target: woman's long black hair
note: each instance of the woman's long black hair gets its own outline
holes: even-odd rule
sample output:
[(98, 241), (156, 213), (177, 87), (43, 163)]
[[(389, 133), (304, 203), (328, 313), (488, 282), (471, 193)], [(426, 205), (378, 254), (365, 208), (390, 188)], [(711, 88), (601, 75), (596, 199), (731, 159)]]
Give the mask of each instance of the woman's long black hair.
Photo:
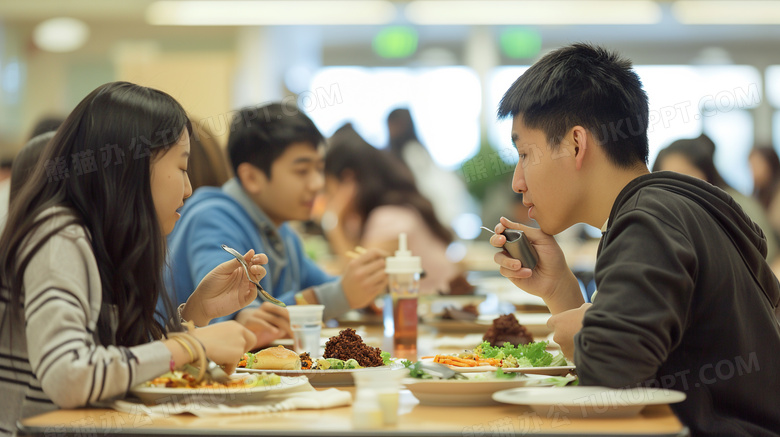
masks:
[(348, 123), (341, 128), (330, 138), (325, 159), (325, 174), (342, 180), (347, 169), (354, 174), (358, 189), (356, 201), (356, 209), (364, 225), (372, 209), (386, 205), (407, 205), (418, 211), (433, 234), (445, 244), (452, 242), (452, 233), (438, 221), (431, 202), (420, 193), (410, 170), (397, 158), (389, 152), (379, 150), (366, 142)]
[[(150, 176), (151, 162), (169, 149), (186, 129), (191, 129), (186, 112), (178, 102), (167, 93), (125, 82), (114, 82), (100, 86), (78, 104), (45, 148), (38, 165), (11, 204), (5, 229), (0, 239), (0, 277), (10, 293), (11, 303), (8, 307), (16, 317), (24, 294), (23, 277), (31, 259), (47, 240), (66, 226), (76, 223), (87, 230), (100, 273), (103, 307), (117, 306), (118, 326), (115, 339), (111, 334), (108, 311), (102, 310), (98, 322), (98, 337), (104, 345), (138, 345), (163, 336), (165, 328), (155, 316), (155, 307), (159, 296), (165, 300), (163, 320), (167, 320), (173, 312), (173, 306), (164, 290), (165, 240), (159, 224), (152, 196)], [(43, 235), (32, 248), (28, 247), (28, 237), (41, 232), (52, 215), (40, 216), (43, 212), (55, 206), (67, 207), (75, 216), (68, 223)]]

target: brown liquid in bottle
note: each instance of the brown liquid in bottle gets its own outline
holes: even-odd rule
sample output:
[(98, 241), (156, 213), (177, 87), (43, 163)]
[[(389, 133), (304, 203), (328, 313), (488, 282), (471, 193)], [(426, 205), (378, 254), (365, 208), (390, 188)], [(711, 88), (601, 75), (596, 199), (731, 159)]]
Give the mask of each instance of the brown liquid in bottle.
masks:
[(411, 297), (401, 297), (395, 298), (393, 303), (394, 331), (394, 356), (411, 360), (417, 360), (417, 329), (418, 325), (417, 304), (418, 303), (417, 296)]

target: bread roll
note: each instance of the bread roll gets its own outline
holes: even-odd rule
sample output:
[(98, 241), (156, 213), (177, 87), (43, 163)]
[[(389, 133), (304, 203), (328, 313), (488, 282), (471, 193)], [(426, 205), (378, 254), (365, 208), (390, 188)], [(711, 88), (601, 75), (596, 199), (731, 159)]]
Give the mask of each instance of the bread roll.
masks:
[(281, 345), (267, 348), (256, 353), (254, 362), (251, 368), (258, 369), (283, 370), (301, 370), (301, 360), (297, 354)]

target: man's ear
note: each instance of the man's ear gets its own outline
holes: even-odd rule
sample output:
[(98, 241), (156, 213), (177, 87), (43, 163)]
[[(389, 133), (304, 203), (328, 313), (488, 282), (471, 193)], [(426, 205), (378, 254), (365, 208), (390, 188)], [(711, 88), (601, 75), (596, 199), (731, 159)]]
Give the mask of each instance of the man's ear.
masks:
[(269, 181), (264, 172), (250, 163), (244, 162), (237, 167), (237, 175), (245, 191), (250, 194), (257, 194), (263, 191)]
[(575, 165), (578, 170), (582, 168), (585, 156), (591, 143), (591, 139), (588, 135), (588, 131), (582, 126), (575, 126), (572, 130), (571, 135), (573, 143), (572, 149), (574, 154)]

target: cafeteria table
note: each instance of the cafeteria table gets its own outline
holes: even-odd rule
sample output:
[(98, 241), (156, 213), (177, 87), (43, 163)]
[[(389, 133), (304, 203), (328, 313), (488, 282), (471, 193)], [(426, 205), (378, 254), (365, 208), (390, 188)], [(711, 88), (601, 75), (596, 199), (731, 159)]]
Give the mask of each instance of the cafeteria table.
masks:
[[(20, 435), (46, 437), (124, 435), (171, 436), (205, 435), (224, 436), (440, 436), (477, 437), (534, 435), (559, 436), (689, 436), (687, 428), (682, 425), (667, 405), (648, 406), (637, 415), (625, 418), (572, 418), (559, 411), (551, 411), (546, 414), (538, 414), (526, 406), (503, 404), (486, 406), (448, 407), (420, 405), (408, 390), (401, 390), (398, 425), (386, 425), (377, 429), (360, 430), (353, 427), (352, 406), (321, 410), (299, 410), (276, 413), (199, 417), (189, 414), (150, 418), (144, 415), (133, 415), (108, 409), (90, 409), (59, 410), (22, 420)], [(339, 389), (354, 391), (353, 386)]]

